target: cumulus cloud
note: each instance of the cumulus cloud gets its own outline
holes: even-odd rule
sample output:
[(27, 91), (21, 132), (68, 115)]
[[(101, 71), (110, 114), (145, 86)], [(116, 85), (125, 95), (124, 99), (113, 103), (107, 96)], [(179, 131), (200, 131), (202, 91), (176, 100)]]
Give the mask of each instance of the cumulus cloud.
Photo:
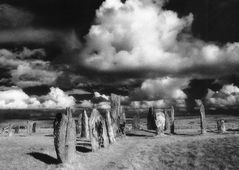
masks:
[(79, 102), (81, 103), (77, 105), (78, 107), (89, 108), (93, 107), (93, 103), (89, 100), (83, 100)]
[(104, 95), (106, 94), (101, 94), (98, 92), (94, 92), (94, 97), (98, 98), (102, 98), (106, 100), (109, 100), (109, 96)]
[(52, 88), (54, 87), (50, 88), (50, 91), (48, 95), (41, 97), (45, 100), (44, 101), (42, 104), (43, 108), (62, 108), (71, 107), (75, 105), (75, 101), (74, 97), (70, 96), (69, 96), (60, 89), (58, 88)]
[(87, 39), (87, 44), (79, 59), (81, 64), (91, 69), (104, 72), (124, 72), (129, 71), (147, 75), (148, 77), (157, 76), (177, 75), (181, 74), (198, 77), (203, 76), (208, 77), (218, 75), (225, 75), (233, 72), (237, 73), (239, 62), (238, 57), (239, 47), (239, 43), (229, 43), (221, 47), (214, 44), (205, 42), (194, 38), (184, 31), (189, 29), (193, 20), (193, 16), (191, 14), (186, 17), (181, 18), (173, 11), (162, 9), (163, 0), (157, 5), (150, 0), (129, 0), (122, 2), (119, 0), (106, 0), (96, 12), (96, 24), (91, 26)]
[(142, 84), (140, 88), (137, 88), (130, 94), (131, 100), (150, 100), (169, 99), (184, 99), (187, 97), (186, 94), (181, 90), (184, 88), (188, 86), (189, 80), (187, 79), (179, 78), (163, 77), (165, 78), (149, 79), (145, 80)]
[(109, 96), (108, 96), (104, 94), (100, 94), (99, 92), (94, 92), (94, 95), (91, 100), (83, 100), (79, 102), (81, 103), (76, 106), (81, 107), (90, 108), (94, 106), (95, 107), (103, 109), (109, 109), (111, 107), (110, 104), (109, 100)]
[(12, 108), (16, 109), (31, 108), (39, 108), (40, 104), (40, 103), (35, 97), (31, 97), (29, 96), (20, 89), (10, 89), (12, 90), (0, 91), (0, 108), (4, 109), (8, 109), (8, 108), (12, 109)]
[(157, 100), (153, 101), (132, 101), (130, 104), (131, 107), (134, 108), (139, 108), (146, 109), (150, 107), (160, 108), (164, 108), (168, 106), (169, 104), (164, 101), (166, 100)]
[(45, 96), (39, 96), (41, 97), (35, 96), (30, 96), (26, 94), (23, 90), (18, 88), (19, 87), (12, 87), (11, 89), (9, 88), (3, 91), (0, 91), (0, 108), (5, 109), (37, 109), (41, 108), (55, 109), (60, 108), (71, 107), (75, 105), (75, 99), (71, 96), (66, 95), (61, 89), (57, 88), (51, 88), (49, 93)]
[(208, 89), (208, 93), (206, 97), (206, 101), (208, 105), (212, 108), (226, 108), (237, 107), (239, 104), (239, 88), (236, 86), (232, 84), (230, 85), (224, 85), (221, 90), (217, 91), (213, 91), (210, 89)]

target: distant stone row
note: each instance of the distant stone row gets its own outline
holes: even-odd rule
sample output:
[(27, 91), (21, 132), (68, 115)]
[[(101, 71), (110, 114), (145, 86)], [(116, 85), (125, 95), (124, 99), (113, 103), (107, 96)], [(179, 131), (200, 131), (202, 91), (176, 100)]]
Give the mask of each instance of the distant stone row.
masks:
[(24, 127), (22, 128), (24, 128), (26, 132), (25, 133), (29, 135), (33, 134), (31, 133), (36, 133), (37, 125), (35, 121), (28, 120), (27, 122), (22, 125), (21, 126), (16, 124), (17, 123), (13, 124), (10, 124), (12, 123), (8, 124), (5, 128), (4, 126), (0, 131), (1, 136), (2, 135), (11, 137), (12, 136), (15, 134), (18, 134), (20, 132), (20, 128)]

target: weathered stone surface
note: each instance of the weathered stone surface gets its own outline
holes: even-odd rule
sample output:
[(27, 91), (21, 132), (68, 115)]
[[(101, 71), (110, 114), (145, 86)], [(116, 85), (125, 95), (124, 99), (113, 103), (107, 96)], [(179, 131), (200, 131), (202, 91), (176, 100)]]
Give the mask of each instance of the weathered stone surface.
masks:
[(161, 111), (155, 110), (155, 123), (157, 128), (156, 129), (156, 134), (158, 135), (163, 134), (163, 133), (165, 126), (165, 114)]
[(81, 121), (82, 125), (81, 128), (82, 126), (81, 137), (87, 138), (85, 139), (89, 139), (90, 138), (89, 129), (89, 119), (87, 115), (86, 110), (84, 110), (82, 116), (82, 123)]
[(76, 130), (76, 134), (80, 136), (81, 136), (81, 122), (80, 124), (81, 120), (77, 119), (75, 120)]
[(139, 112), (136, 112), (136, 113), (133, 118), (132, 121), (132, 129), (135, 130), (139, 130), (140, 128), (140, 117)]
[(66, 108), (66, 113), (60, 114), (62, 113), (57, 114), (54, 123), (54, 143), (57, 156), (58, 160), (63, 163), (70, 163), (74, 161), (75, 157), (75, 147), (76, 139), (75, 122), (73, 118), (72, 117), (72, 113), (70, 108)]
[(104, 118), (102, 121), (102, 129), (103, 127), (102, 131), (103, 129), (102, 136), (102, 142), (101, 147), (104, 147), (105, 148), (109, 146), (109, 138), (107, 134), (106, 121)]
[(109, 144), (109, 139), (107, 133), (106, 127), (105, 120), (101, 115), (97, 109), (93, 109), (89, 120), (90, 133), (90, 137), (92, 149), (92, 151), (96, 151), (100, 148), (103, 147), (107, 147)]
[(175, 120), (175, 115), (174, 117), (175, 113), (174, 108), (175, 107), (171, 106), (171, 121), (170, 130), (171, 134), (175, 134), (175, 126), (174, 124)]
[(73, 162), (75, 160), (76, 144), (76, 132), (75, 121), (72, 116), (72, 112), (70, 108), (67, 108), (67, 117), (68, 121), (66, 131), (66, 141), (65, 145), (66, 151), (65, 150), (66, 156), (66, 162), (69, 163)]
[(65, 157), (65, 152), (66, 150), (65, 145), (66, 135), (67, 121), (68, 123), (66, 114), (58, 113), (54, 121), (54, 142), (57, 158), (60, 162), (65, 162), (66, 158)]
[(149, 110), (147, 117), (147, 129), (150, 130), (156, 130), (156, 126), (154, 118), (154, 111), (153, 107), (150, 107)]
[(111, 94), (110, 100), (111, 102), (111, 110), (112, 126), (114, 131), (114, 135), (115, 137), (119, 136), (118, 131), (119, 133), (120, 119), (121, 109), (120, 104), (121, 106), (120, 98), (121, 97), (115, 94)]
[(107, 133), (109, 138), (109, 142), (112, 144), (113, 143), (115, 143), (115, 138), (112, 125), (111, 120), (110, 112), (108, 110), (106, 113), (106, 121)]
[(217, 128), (219, 133), (225, 133), (226, 131), (225, 121), (223, 120), (218, 120), (217, 123)]

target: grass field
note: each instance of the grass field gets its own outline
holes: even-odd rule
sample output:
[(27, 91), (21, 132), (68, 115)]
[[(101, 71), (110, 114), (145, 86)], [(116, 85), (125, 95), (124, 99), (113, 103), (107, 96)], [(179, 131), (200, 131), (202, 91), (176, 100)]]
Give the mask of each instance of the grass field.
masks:
[[(78, 138), (77, 155), (77, 159), (73, 166), (63, 167), (57, 161), (53, 143), (52, 128), (52, 121), (42, 121), (37, 122), (39, 128), (37, 133), (30, 136), (24, 131), (11, 137), (0, 137), (0, 170), (33, 170), (70, 169), (110, 170), (113, 169), (176, 169), (239, 169), (239, 117), (235, 116), (207, 115), (207, 125), (208, 133), (205, 135), (200, 135), (199, 118), (195, 116), (180, 117), (176, 117), (175, 127), (176, 131), (176, 135), (169, 135), (157, 137), (153, 131), (146, 130), (146, 120), (141, 118), (141, 124), (142, 130), (138, 131), (130, 131), (130, 118), (127, 122), (128, 136), (122, 139), (118, 139), (116, 144), (112, 145), (108, 148), (101, 149), (98, 152), (92, 153), (89, 145), (82, 146), (81, 143), (89, 144), (89, 142)], [(216, 120), (221, 119), (226, 120), (227, 134), (218, 134), (216, 130)], [(13, 124), (23, 120), (16, 120), (10, 120)], [(5, 120), (1, 125), (7, 124), (10, 122)]]

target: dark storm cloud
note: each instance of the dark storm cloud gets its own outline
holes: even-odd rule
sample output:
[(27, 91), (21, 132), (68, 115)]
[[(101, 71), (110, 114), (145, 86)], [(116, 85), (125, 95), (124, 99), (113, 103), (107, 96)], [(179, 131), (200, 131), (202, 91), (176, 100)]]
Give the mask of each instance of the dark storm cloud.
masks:
[(7, 4), (0, 4), (0, 29), (18, 28), (21, 27), (28, 26), (32, 21), (34, 17), (30, 12), (25, 11), (21, 9), (19, 9)]
[(192, 31), (193, 35), (201, 39), (208, 41), (215, 41), (219, 43), (235, 42), (239, 40), (239, 33), (238, 35), (239, 25), (234, 19), (239, 16), (239, 1), (235, 0), (226, 0), (228, 1), (222, 0), (171, 0), (166, 4), (165, 8), (176, 11), (180, 16), (188, 15), (191, 11), (194, 16), (194, 21), (192, 25)]

